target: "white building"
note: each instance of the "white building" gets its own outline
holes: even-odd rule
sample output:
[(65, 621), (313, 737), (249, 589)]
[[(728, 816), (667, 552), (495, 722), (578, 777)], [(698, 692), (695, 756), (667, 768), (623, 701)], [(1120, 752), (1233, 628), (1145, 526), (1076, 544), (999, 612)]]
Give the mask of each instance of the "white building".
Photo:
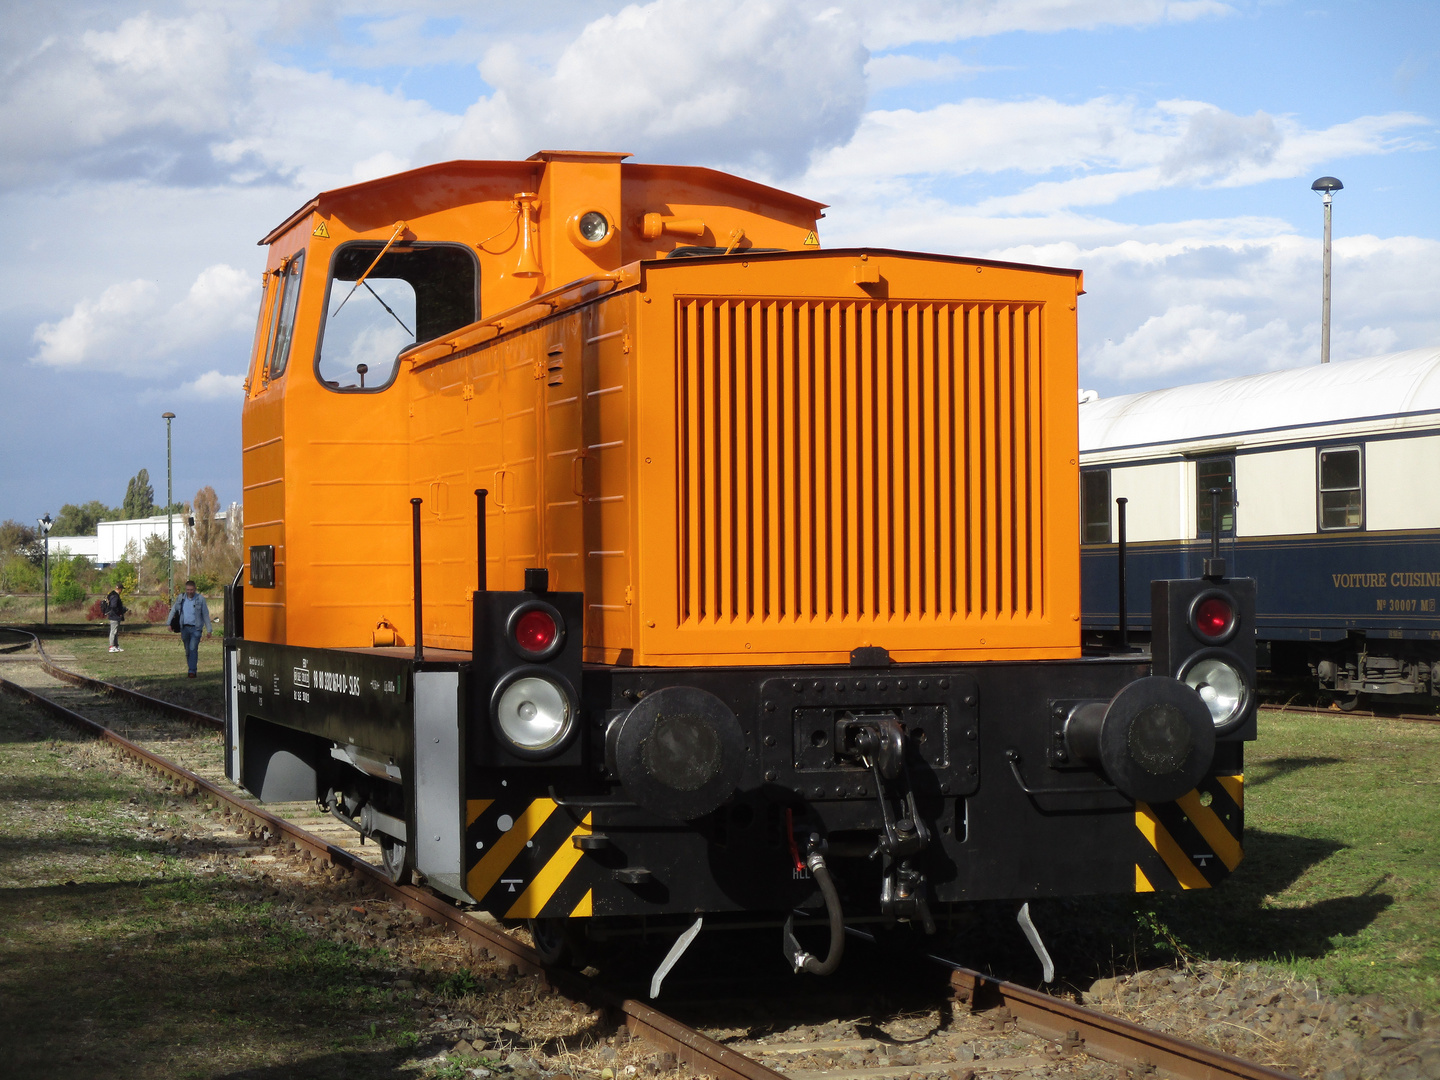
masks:
[(97, 550), (95, 558), (96, 565), (107, 566), (121, 560), (129, 543), (134, 541), (137, 555), (143, 556), (147, 539), (154, 535), (164, 539), (169, 535), (170, 522), (173, 522), (173, 541), (176, 560), (183, 560), (186, 549), (188, 529), (187, 516), (183, 511), (169, 517), (162, 515), (132, 519), (99, 522), (97, 528)]
[(94, 563), (98, 563), (99, 543), (98, 536), (53, 536), (49, 536), (49, 553), (53, 559), (64, 553), (72, 557), (79, 555), (84, 556)]

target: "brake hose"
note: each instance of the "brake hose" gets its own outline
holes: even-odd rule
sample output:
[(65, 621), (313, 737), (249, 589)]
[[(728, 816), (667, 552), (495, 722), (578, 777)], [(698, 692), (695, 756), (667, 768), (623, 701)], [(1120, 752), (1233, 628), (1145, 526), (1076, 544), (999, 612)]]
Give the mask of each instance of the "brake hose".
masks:
[(830, 939), (828, 954), (823, 962), (813, 955), (801, 951), (792, 959), (797, 971), (801, 970), (816, 975), (829, 975), (838, 968), (843, 954), (845, 929), (839, 896), (822, 854), (815, 850), (809, 856), (806, 862), (823, 895), (829, 921)]

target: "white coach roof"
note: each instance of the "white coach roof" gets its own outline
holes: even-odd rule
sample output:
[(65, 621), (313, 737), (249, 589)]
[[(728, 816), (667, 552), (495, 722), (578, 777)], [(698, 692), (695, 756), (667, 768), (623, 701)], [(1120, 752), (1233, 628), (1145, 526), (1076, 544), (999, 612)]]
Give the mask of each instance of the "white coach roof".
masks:
[(1267, 373), (1090, 401), (1079, 406), (1079, 440), (1081, 453), (1209, 441), (1222, 436), (1255, 436), (1240, 442), (1267, 442), (1292, 429), (1347, 424), (1376, 428), (1409, 426), (1400, 418), (1419, 413), (1440, 413), (1440, 347), (1404, 351), (1365, 359)]

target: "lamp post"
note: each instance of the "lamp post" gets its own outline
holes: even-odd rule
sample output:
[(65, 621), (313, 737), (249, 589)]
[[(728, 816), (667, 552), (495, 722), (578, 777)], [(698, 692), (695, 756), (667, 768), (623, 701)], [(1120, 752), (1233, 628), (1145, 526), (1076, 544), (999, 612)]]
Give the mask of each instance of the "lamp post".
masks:
[(1312, 190), (1322, 193), (1324, 210), (1323, 263), (1321, 353), (1320, 363), (1329, 363), (1331, 294), (1331, 220), (1333, 193), (1344, 188), (1340, 180), (1331, 176), (1323, 176), (1312, 183)]
[(169, 595), (172, 600), (175, 594), (174, 583), (173, 550), (173, 511), (171, 437), (171, 424), (176, 414), (167, 411), (161, 415), (166, 420), (167, 438), (167, 557), (169, 584)]
[(49, 583), (48, 562), (48, 534), (53, 523), (48, 511), (37, 523), (41, 529), (44, 546), (43, 584), (44, 604), (44, 624), (48, 630), (48, 587)]

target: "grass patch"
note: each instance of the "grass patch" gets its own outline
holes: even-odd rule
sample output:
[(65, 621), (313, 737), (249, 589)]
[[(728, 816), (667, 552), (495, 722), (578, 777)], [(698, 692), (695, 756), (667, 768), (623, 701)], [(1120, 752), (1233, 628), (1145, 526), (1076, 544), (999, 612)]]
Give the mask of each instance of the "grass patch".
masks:
[(393, 1077), (415, 1047), (415, 1003), (386, 985), (393, 977), (389, 953), (305, 933), (273, 911), (262, 883), (238, 877), (155, 834), (158, 827), (181, 824), (182, 802), (147, 781), (114, 773), (108, 750), (57, 729), (35, 709), (0, 694), (0, 953), (0, 1058), (11, 1076), (80, 1077), (343, 1076)]
[(223, 713), (222, 634), (217, 625), (215, 636), (200, 640), (198, 678), (188, 679), (184, 649), (179, 635), (162, 626), (132, 632), (128, 622), (122, 626), (120, 642), (124, 652), (109, 654), (107, 635), (67, 635), (41, 636), (49, 655), (74, 656), (74, 661), (56, 661), (60, 666), (219, 717)]
[[(1062, 974), (1084, 989), (1090, 978), (1159, 964), (1209, 960), (1265, 963), (1319, 982), (1330, 992), (1381, 995), (1393, 1003), (1432, 1012), (1440, 1011), (1440, 725), (1328, 714), (1279, 713), (1261, 715), (1259, 741), (1247, 747), (1245, 860), (1227, 882), (1216, 890), (1106, 898), (1080, 898), (1032, 903), (1032, 911)], [(976, 949), (975, 935), (965, 934), (955, 955), (1017, 977), (1033, 979), (1037, 963), (1017, 934), (1006, 933)], [(1014, 922), (1013, 906), (1005, 905), (976, 921)]]

